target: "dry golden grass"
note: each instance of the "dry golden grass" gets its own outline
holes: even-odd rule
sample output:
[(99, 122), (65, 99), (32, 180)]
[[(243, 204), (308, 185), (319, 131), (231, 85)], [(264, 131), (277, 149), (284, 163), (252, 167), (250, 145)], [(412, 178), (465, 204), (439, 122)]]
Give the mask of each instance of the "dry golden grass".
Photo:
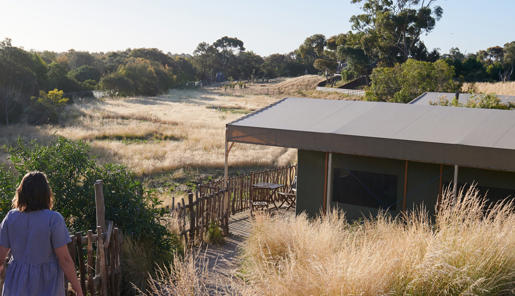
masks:
[(468, 83), (464, 83), (462, 90), (466, 92), (470, 90), (477, 93), (491, 93), (499, 95), (515, 95), (515, 80), (510, 82), (502, 82), (490, 83), (486, 82)]
[(248, 294), (241, 289), (242, 285), (236, 278), (222, 276), (212, 271), (208, 268), (209, 262), (206, 256), (200, 251), (192, 251), (195, 253), (188, 253), (183, 257), (176, 256), (168, 268), (158, 268), (156, 275), (150, 278), (148, 282), (147, 289), (144, 291), (137, 289), (140, 295), (149, 296), (163, 295), (186, 296), (223, 295), (243, 295)]
[[(65, 112), (68, 118), (62, 125), (49, 125), (37, 127), (26, 125), (12, 125), (8, 127), (0, 127), (0, 145), (14, 143), (19, 136), (46, 141), (56, 136), (63, 136), (70, 139), (87, 141), (91, 144), (93, 152), (99, 162), (115, 162), (124, 164), (138, 174), (145, 175), (153, 174), (185, 167), (223, 167), (224, 155), (225, 124), (242, 116), (247, 112), (261, 108), (274, 102), (279, 98), (265, 95), (248, 95), (242, 96), (228, 95), (217, 89), (205, 90), (173, 90), (169, 94), (157, 97), (110, 99), (99, 101), (92, 101), (71, 105)], [(231, 151), (230, 164), (236, 166), (260, 166), (283, 165), (295, 160), (295, 151), (276, 147), (236, 144)], [(5, 159), (5, 153), (0, 153), (0, 159)]]
[(277, 96), (277, 97), (289, 95), (298, 95), (299, 92), (306, 91), (310, 91), (314, 90), (319, 82), (320, 82), (326, 79), (322, 76), (314, 75), (305, 75), (300, 77), (290, 78), (281, 78), (272, 80), (270, 83), (259, 83), (259, 82), (247, 84), (247, 87), (242, 89), (238, 88), (232, 89), (227, 89), (224, 93), (235, 95), (258, 95)]
[(322, 219), (310, 220), (304, 215), (291, 218), (261, 218), (255, 222), (251, 236), (244, 247), (245, 277), (253, 295), (513, 295), (515, 288), (515, 212), (514, 203), (498, 205), (484, 213), (484, 201), (478, 197), (475, 190), (460, 193), (459, 201), (454, 205), (451, 194), (446, 195), (441, 209), (437, 215), (435, 224), (431, 224), (425, 212), (419, 211), (401, 219), (395, 219), (382, 215), (359, 224), (349, 224), (336, 212)]

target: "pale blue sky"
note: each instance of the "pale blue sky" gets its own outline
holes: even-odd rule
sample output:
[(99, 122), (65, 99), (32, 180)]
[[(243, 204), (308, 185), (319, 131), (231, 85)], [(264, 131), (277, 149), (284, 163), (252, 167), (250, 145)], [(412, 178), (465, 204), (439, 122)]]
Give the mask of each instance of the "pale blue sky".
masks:
[[(26, 49), (64, 51), (73, 48), (77, 50), (100, 51), (123, 50), (127, 48), (146, 47), (156, 47), (166, 52), (179, 53), (192, 53), (198, 43), (205, 41), (210, 43), (223, 36), (235, 36), (244, 41), (246, 48), (262, 55), (288, 52), (298, 47), (308, 35), (319, 33), (329, 36), (350, 30), (349, 16), (359, 12), (359, 6), (350, 4), (350, 0), (309, 1), (305, 0), (253, 0), (183, 1), (171, 0), (167, 1), (151, 0), (144, 1), (126, 0), (45, 0), (0, 0), (0, 39), (13, 38), (13, 44)], [(456, 46), (467, 53), (515, 40), (515, 0), (440, 0), (439, 4), (444, 8), (444, 14), (434, 31), (424, 38), (429, 49), (440, 48), (443, 53)]]

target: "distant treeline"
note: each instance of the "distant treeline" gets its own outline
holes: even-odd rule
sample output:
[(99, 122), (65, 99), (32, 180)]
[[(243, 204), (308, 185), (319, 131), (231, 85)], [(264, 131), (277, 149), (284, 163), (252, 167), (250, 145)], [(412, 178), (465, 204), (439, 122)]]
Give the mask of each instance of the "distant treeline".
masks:
[[(440, 90), (447, 91), (456, 89), (461, 82), (491, 81), (507, 81), (515, 79), (515, 41), (481, 50), (476, 53), (463, 55), (458, 48), (452, 48), (448, 54), (440, 54), (438, 50), (428, 50), (421, 37), (433, 30), (436, 23), (442, 16), (444, 10), (434, 1), (402, 0), (350, 0), (361, 5), (362, 13), (351, 17), (352, 31), (327, 38), (321, 34), (310, 35), (298, 48), (287, 54), (274, 54), (263, 57), (245, 49), (244, 42), (234, 37), (223, 37), (211, 43), (201, 42), (191, 55), (166, 53), (154, 48), (129, 49), (122, 51), (93, 53), (71, 50), (60, 53), (48, 51), (35, 52), (12, 46), (10, 39), (0, 41), (0, 121), (7, 124), (27, 117), (36, 123), (50, 122), (63, 103), (72, 102), (74, 96), (85, 96), (95, 89), (105, 90), (112, 95), (126, 96), (137, 95), (157, 95), (170, 89), (230, 80), (250, 80), (318, 73), (329, 75), (340, 72), (343, 80), (349, 80), (362, 76), (370, 76), (373, 88), (369, 97), (379, 100), (405, 101), (420, 91)], [(31, 114), (30, 110), (47, 110), (41, 115)], [(420, 61), (401, 67), (409, 60)], [(439, 77), (439, 82), (435, 84), (430, 80)]]

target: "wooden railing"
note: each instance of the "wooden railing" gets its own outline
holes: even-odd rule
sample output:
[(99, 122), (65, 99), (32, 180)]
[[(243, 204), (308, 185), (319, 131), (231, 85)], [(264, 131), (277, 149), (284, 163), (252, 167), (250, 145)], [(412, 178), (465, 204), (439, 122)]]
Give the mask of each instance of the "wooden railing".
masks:
[(220, 190), (202, 194), (197, 190), (195, 194), (188, 192), (187, 205), (183, 197), (176, 206), (174, 197), (171, 210), (176, 216), (179, 223), (179, 232), (186, 245), (193, 245), (202, 241), (211, 226), (215, 225), (221, 227), (224, 235), (228, 235), (228, 227), (230, 211), (229, 210), (229, 196), (227, 190)]
[[(296, 165), (288, 166), (256, 172), (253, 172), (247, 175), (237, 176), (229, 178), (228, 183), (227, 190), (230, 197), (230, 204), (231, 214), (235, 214), (246, 210), (250, 208), (250, 197), (252, 190), (252, 185), (261, 182), (280, 184), (290, 188), (296, 175)], [(223, 178), (222, 180), (212, 181), (198, 186), (201, 196), (222, 190), (226, 187)]]
[(227, 235), (229, 231), (229, 219), (230, 215), (250, 209), (250, 200), (252, 192), (252, 185), (261, 182), (281, 184), (287, 188), (291, 186), (296, 175), (296, 166), (288, 166), (256, 172), (253, 172), (247, 175), (233, 177), (228, 179), (228, 185), (226, 189), (224, 180), (211, 181), (203, 184), (199, 184), (195, 193), (189, 192), (187, 198), (182, 198), (178, 203), (173, 196), (172, 201), (171, 213), (178, 219), (179, 233), (185, 244), (190, 246), (201, 242), (208, 231), (210, 226), (215, 225), (221, 227), (224, 235)]
[[(95, 233), (90, 229), (85, 236), (78, 233), (69, 237), (73, 240), (68, 244), (68, 248), (78, 270), (78, 278), (84, 294), (95, 295), (116, 296), (120, 295), (121, 281), (121, 276), (120, 257), (122, 241), (121, 233), (118, 228), (114, 227), (112, 223), (108, 223), (108, 229), (105, 233), (101, 226), (97, 227), (97, 232)], [(67, 281), (66, 283), (67, 290), (69, 290)]]

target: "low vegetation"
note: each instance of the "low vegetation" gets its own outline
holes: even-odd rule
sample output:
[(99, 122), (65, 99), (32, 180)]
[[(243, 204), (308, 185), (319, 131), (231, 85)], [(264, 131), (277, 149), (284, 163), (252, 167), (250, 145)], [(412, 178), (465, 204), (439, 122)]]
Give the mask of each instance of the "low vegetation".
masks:
[(442, 60), (433, 63), (414, 60), (410, 59), (402, 64), (397, 64), (393, 67), (378, 67), (373, 70), (370, 77), (371, 81), (371, 85), (366, 91), (366, 96), (367, 100), (406, 103), (412, 100), (422, 93), (429, 91), (452, 92), (458, 91), (461, 85), (454, 80), (454, 69)]
[(515, 287), (515, 232), (515, 218), (513, 201), (486, 209), (485, 201), (473, 188), (466, 192), (462, 192), (455, 204), (450, 193), (446, 193), (433, 225), (424, 210), (419, 210), (404, 217), (391, 218), (386, 213), (355, 224), (348, 224), (342, 214), (335, 212), (328, 216), (311, 221), (304, 215), (289, 219), (279, 218), (265, 218), (255, 221), (252, 234), (244, 248), (245, 264), (243, 269), (250, 285), (262, 295), (461, 295), (509, 295)]
[[(160, 206), (160, 202), (151, 192), (145, 190), (134, 174), (122, 165), (112, 164), (97, 165), (89, 156), (89, 146), (82, 142), (74, 142), (63, 138), (59, 138), (54, 142), (44, 146), (35, 142), (25, 143), (21, 140), (9, 149), (10, 159), (13, 168), (0, 168), (0, 215), (4, 216), (10, 210), (15, 186), (26, 172), (36, 170), (46, 172), (55, 197), (54, 204), (54, 209), (62, 214), (71, 233), (84, 232), (91, 229), (95, 229), (96, 221), (94, 194), (94, 182), (99, 179), (103, 180), (106, 212), (106, 219), (111, 220), (122, 230), (125, 239), (122, 265), (140, 271), (138, 277), (130, 278), (131, 272), (124, 273), (125, 288), (130, 288), (130, 282), (141, 279), (141, 275), (145, 276), (158, 264), (170, 261), (175, 253), (181, 252), (181, 244), (177, 236), (172, 233), (163, 225), (164, 213)], [(147, 264), (131, 264), (132, 261), (140, 262), (146, 258)], [(143, 248), (145, 256), (140, 253)]]
[(496, 95), (492, 94), (487, 94), (485, 95), (479, 94), (472, 96), (465, 104), (461, 103), (456, 99), (450, 100), (443, 98), (438, 101), (429, 103), (432, 105), (446, 106), (463, 107), (473, 108), (494, 109), (505, 109), (503, 110), (515, 109), (515, 104), (511, 103), (512, 102), (503, 103)]
[(462, 90), (463, 92), (482, 93), (488, 94), (489, 93), (494, 93), (498, 95), (506, 95), (515, 96), (515, 82), (486, 82), (464, 83)]
[(209, 293), (213, 295), (422, 295), (512, 295), (515, 288), (515, 232), (515, 203), (508, 200), (492, 205), (487, 204), (485, 198), (472, 186), (466, 191), (461, 191), (456, 201), (450, 192), (444, 193), (440, 207), (435, 217), (429, 217), (424, 209), (413, 210), (404, 216), (392, 217), (385, 213), (352, 223), (347, 222), (344, 213), (334, 211), (329, 215), (309, 220), (305, 215), (295, 216), (257, 217), (253, 224), (251, 235), (245, 243), (242, 252), (242, 263), (238, 276), (225, 278), (209, 272), (201, 254), (189, 255), (184, 258), (176, 258), (171, 268), (150, 279), (148, 295), (201, 295)]

